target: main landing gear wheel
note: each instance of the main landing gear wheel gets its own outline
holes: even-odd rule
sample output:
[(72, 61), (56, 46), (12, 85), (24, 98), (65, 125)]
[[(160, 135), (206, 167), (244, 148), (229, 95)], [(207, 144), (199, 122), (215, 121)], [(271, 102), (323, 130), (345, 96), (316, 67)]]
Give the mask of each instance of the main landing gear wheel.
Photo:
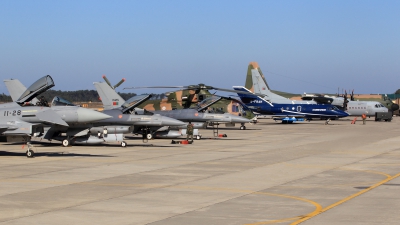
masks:
[(29, 148), (26, 152), (26, 156), (29, 158), (33, 158), (34, 156), (34, 151), (33, 150), (29, 150)]
[(68, 139), (64, 139), (62, 142), (62, 144), (64, 147), (68, 147), (70, 145), (70, 141)]
[(126, 147), (127, 145), (128, 144), (124, 141), (121, 142), (121, 147)]
[(151, 140), (153, 137), (154, 136), (150, 133), (146, 135), (146, 138), (149, 140)]
[(241, 125), (240, 130), (246, 130), (246, 126), (242, 126)]

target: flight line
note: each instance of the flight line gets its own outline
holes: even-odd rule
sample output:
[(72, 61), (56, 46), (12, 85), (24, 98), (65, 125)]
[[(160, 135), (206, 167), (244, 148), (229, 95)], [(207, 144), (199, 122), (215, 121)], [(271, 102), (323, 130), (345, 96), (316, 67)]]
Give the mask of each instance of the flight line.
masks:
[[(2, 105), (1, 133), (7, 138), (12, 137), (11, 142), (0, 143), (0, 224), (52, 224), (55, 220), (59, 224), (242, 224), (250, 225), (273, 224), (343, 224), (342, 215), (349, 224), (377, 224), (365, 219), (373, 212), (400, 211), (400, 200), (397, 196), (400, 178), (399, 118), (395, 117), (379, 122), (373, 117), (366, 119), (366, 126), (359, 122), (352, 124), (349, 115), (361, 113), (353, 108), (355, 103), (343, 96), (296, 101), (273, 95), (257, 64), (250, 63), (247, 77), (253, 86), (236, 87), (240, 100), (207, 95), (207, 91), (216, 87), (202, 84), (180, 87), (188, 88), (168, 96), (168, 100), (157, 103), (148, 95), (125, 100), (115, 90), (123, 81), (114, 86), (105, 78), (106, 83), (94, 82), (103, 102), (104, 110), (98, 111), (77, 106), (65, 99), (56, 96), (48, 105), (39, 95), (55, 85), (53, 78), (47, 75), (27, 88), (17, 80), (7, 80), (7, 87), (12, 89), (13, 102)], [(374, 114), (390, 112), (395, 106), (385, 110), (382, 103), (369, 102), (356, 107), (374, 109)], [(187, 139), (189, 122), (194, 124), (195, 140), (188, 144), (172, 144), (172, 140)], [(381, 195), (391, 197), (390, 210), (385, 198), (371, 198), (370, 194)], [(385, 223), (394, 225), (398, 222), (395, 218), (386, 218)], [(334, 99), (342, 105), (320, 103)], [(349, 212), (359, 215), (356, 220), (346, 216)], [(265, 119), (256, 118), (263, 113), (271, 117)], [(227, 133), (227, 137), (215, 136), (219, 132)], [(362, 210), (356, 206), (360, 200), (363, 204)], [(297, 123), (303, 119), (310, 122)], [(178, 95), (182, 101), (175, 101)]]

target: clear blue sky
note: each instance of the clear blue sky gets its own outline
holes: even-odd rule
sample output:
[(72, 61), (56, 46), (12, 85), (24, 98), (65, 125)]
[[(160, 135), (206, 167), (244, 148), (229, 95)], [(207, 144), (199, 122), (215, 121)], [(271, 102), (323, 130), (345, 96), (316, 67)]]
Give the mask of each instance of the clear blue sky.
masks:
[[(92, 82), (101, 80), (101, 75), (105, 73), (114, 84), (123, 77), (128, 81), (121, 87), (159, 85), (185, 85), (202, 83), (225, 88), (235, 85), (243, 85), (249, 61), (258, 61), (272, 89), (295, 93), (311, 92), (326, 93), (335, 93), (337, 88), (354, 89), (359, 93), (392, 93), (400, 88), (400, 1), (337, 0), (331, 1), (233, 1), (173, 1), (84, 1), (1, 0), (0, 5), (0, 73), (2, 79), (18, 77), (26, 86), (41, 76), (49, 74), (53, 76), (58, 90), (94, 89)], [(0, 92), (8, 93), (1, 81)]]

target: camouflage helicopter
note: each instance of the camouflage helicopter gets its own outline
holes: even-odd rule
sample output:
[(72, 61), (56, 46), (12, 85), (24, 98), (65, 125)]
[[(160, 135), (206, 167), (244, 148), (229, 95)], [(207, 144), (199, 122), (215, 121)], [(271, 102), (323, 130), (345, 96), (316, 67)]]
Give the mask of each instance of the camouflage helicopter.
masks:
[[(147, 88), (184, 88), (186, 89), (170, 92), (163, 94), (164, 98), (162, 99), (150, 99), (143, 103), (137, 106), (141, 108), (148, 110), (170, 110), (179, 109), (192, 108), (196, 107), (198, 103), (208, 98), (211, 98), (216, 96), (209, 91), (209, 89), (213, 89), (225, 91), (234, 92), (231, 90), (211, 87), (203, 84), (198, 85), (180, 86), (166, 86), (144, 87), (135, 87), (132, 89)], [(240, 116), (251, 120), (255, 118), (255, 116), (250, 109), (249, 109), (240, 101), (234, 98), (229, 97), (217, 96), (223, 98), (213, 105), (208, 110), (213, 113), (229, 113), (233, 115)], [(103, 75), (103, 78), (107, 84), (115, 89), (117, 87), (125, 81), (123, 78), (118, 84), (113, 86), (107, 78), (107, 77)], [(123, 88), (126, 89), (131, 89), (129, 88)]]
[[(217, 95), (211, 93), (208, 89), (216, 89), (210, 86), (206, 86), (203, 84), (198, 84), (200, 85), (181, 86), (177, 88), (184, 88), (186, 89), (166, 93), (165, 98), (161, 99), (157, 99), (149, 100), (138, 107), (148, 110), (169, 110), (191, 108), (196, 107), (198, 103), (199, 103), (206, 99), (211, 98)], [(229, 97), (217, 96), (223, 98), (221, 100), (210, 107), (207, 111), (214, 113), (229, 113), (237, 116), (241, 116), (248, 119), (252, 119), (256, 117), (251, 111), (238, 100), (234, 98)], [(141, 87), (144, 88), (176, 88), (174, 87)], [(207, 87), (205, 88), (199, 88), (201, 87)]]

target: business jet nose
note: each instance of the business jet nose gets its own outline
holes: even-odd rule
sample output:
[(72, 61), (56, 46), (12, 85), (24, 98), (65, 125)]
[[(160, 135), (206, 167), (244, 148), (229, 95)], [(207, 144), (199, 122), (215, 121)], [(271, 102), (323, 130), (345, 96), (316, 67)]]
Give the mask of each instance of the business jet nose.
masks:
[(340, 117), (345, 117), (350, 116), (350, 114), (344, 111), (343, 111), (341, 112), (340, 113)]
[(107, 119), (112, 117), (110, 116), (100, 112), (89, 109), (83, 108), (78, 108), (77, 110), (77, 114), (78, 122), (92, 122)]

